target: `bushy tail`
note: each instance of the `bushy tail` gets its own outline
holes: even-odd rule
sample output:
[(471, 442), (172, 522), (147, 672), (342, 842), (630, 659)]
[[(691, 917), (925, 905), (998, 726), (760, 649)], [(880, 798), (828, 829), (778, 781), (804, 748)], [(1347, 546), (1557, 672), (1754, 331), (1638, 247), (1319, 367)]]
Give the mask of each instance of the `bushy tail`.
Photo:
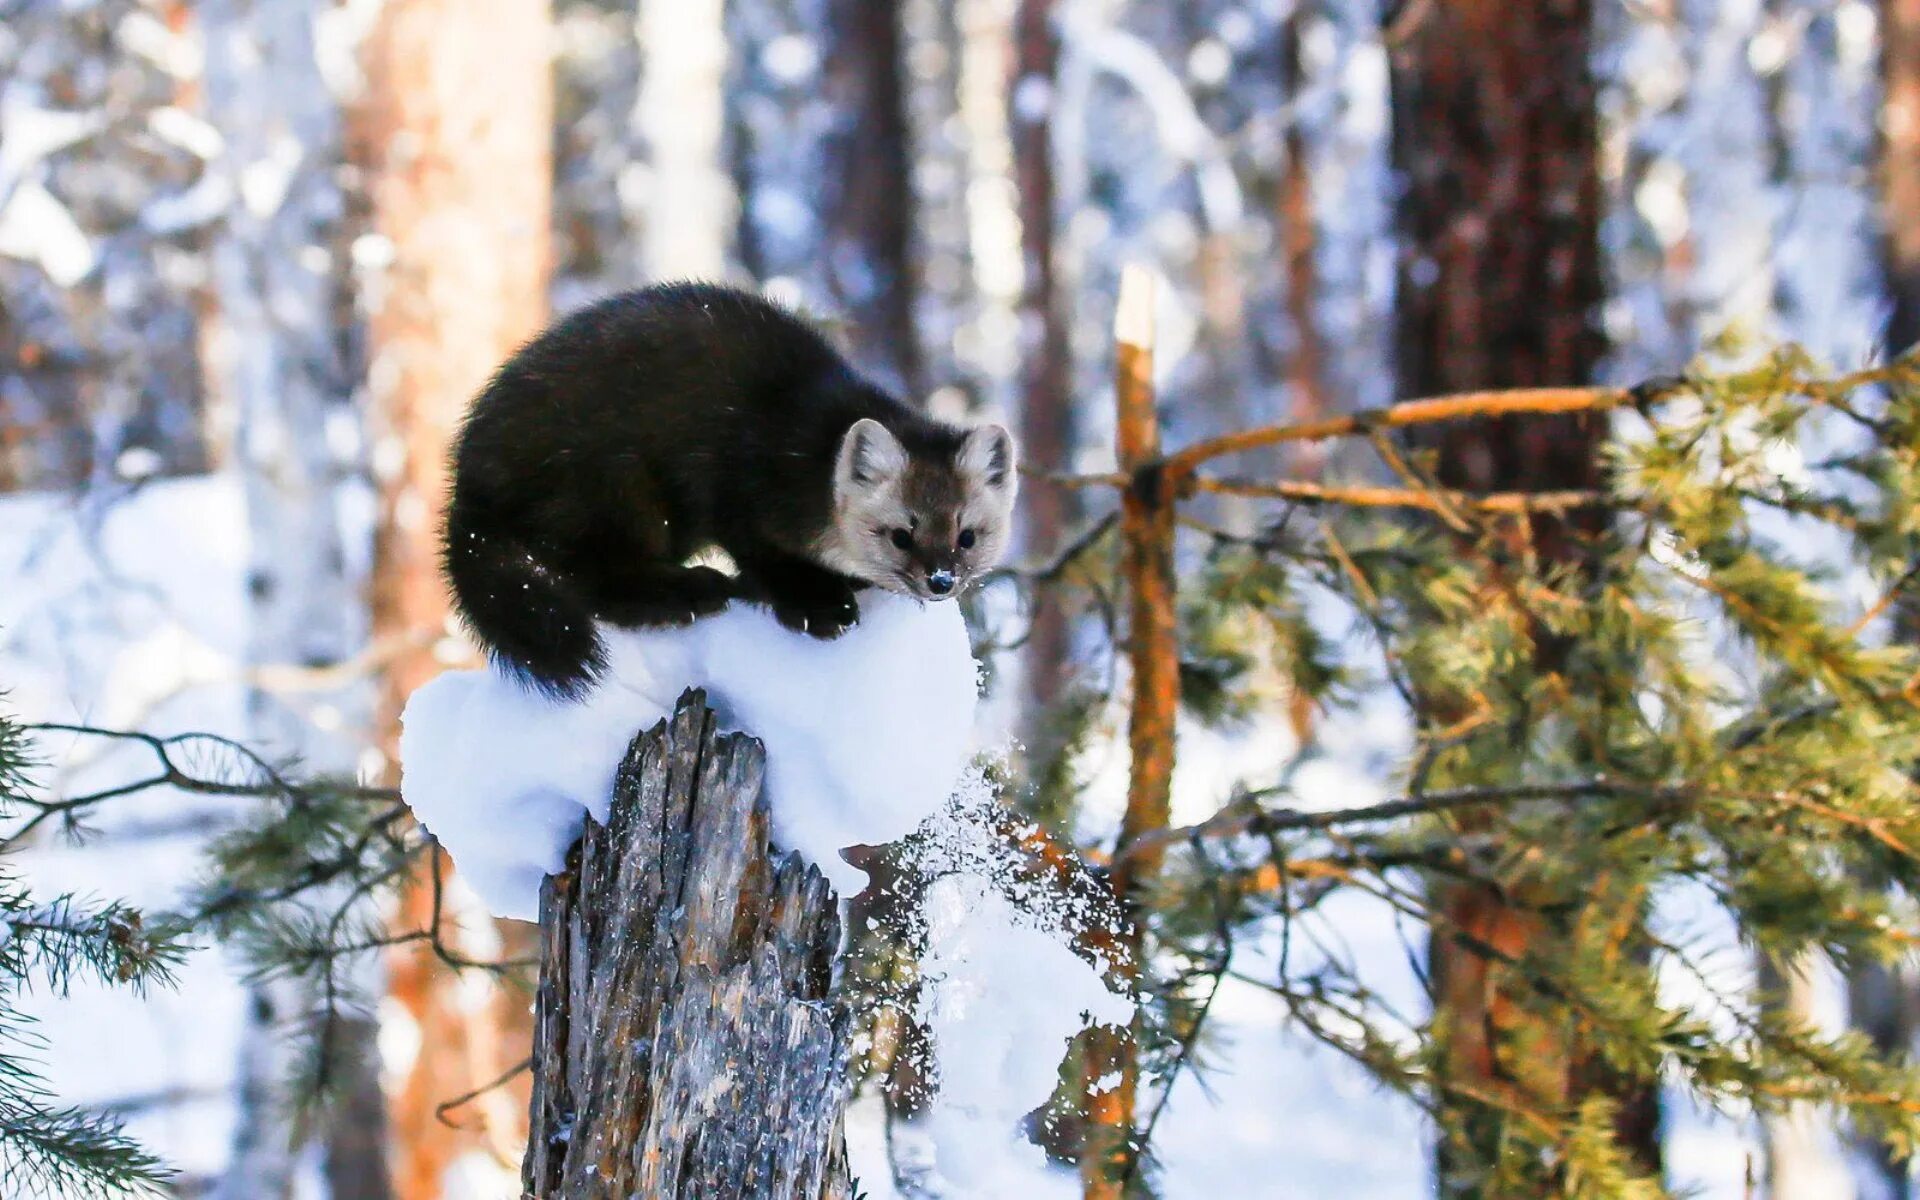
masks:
[(576, 699), (596, 682), (605, 667), (605, 652), (589, 606), (560, 575), (537, 562), (523, 544), (490, 531), (490, 524), (456, 502), (449, 510), (443, 552), (444, 567), (459, 610), (469, 628), (497, 666), (555, 698)]

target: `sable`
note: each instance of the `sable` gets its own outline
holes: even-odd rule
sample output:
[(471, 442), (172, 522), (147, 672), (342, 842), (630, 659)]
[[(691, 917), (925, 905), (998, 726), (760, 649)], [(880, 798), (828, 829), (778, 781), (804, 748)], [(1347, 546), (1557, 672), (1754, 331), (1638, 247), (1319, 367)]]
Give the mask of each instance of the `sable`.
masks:
[[(1017, 479), (1012, 438), (999, 425), (964, 429), (924, 417), (856, 373), (812, 325), (760, 296), (711, 284), (670, 284), (619, 295), (568, 316), (516, 353), (476, 397), (455, 446), (443, 560), (458, 612), (497, 664), (556, 696), (578, 695), (606, 666), (597, 621), (630, 628), (683, 624), (739, 598), (768, 605), (784, 625), (829, 639), (856, 621), (855, 590), (870, 585), (927, 599), (948, 598), (999, 561), (1006, 546)], [(737, 576), (687, 561), (705, 548), (719, 548), (737, 565)]]

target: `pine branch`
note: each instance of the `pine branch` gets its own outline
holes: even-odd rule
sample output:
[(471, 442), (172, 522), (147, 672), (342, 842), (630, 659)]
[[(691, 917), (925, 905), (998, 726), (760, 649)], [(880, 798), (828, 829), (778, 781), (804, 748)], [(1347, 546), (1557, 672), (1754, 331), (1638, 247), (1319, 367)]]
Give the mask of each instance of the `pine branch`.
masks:
[(0, 1101), (0, 1189), (12, 1195), (30, 1194), (69, 1197), (73, 1200), (113, 1200), (130, 1195), (161, 1195), (173, 1173), (164, 1163), (126, 1136), (115, 1117), (68, 1108), (44, 1108)]

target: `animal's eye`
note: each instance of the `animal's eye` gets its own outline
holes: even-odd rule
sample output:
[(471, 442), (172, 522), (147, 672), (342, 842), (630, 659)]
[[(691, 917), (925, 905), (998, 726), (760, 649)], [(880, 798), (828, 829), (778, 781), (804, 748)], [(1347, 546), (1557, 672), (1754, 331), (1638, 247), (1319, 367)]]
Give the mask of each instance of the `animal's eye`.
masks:
[(913, 538), (907, 529), (895, 527), (891, 532), (891, 540), (894, 546), (902, 550), (912, 549), (913, 543)]
[(973, 549), (977, 541), (977, 535), (975, 529), (967, 528), (960, 532), (957, 539), (958, 549), (965, 550)]

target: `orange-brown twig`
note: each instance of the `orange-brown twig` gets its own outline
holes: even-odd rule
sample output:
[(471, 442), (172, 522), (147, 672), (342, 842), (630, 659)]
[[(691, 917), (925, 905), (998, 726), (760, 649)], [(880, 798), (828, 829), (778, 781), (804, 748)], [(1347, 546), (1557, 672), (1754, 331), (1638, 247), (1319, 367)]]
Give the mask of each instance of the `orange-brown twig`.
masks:
[[(1140, 895), (1157, 874), (1161, 853), (1150, 850), (1121, 859), (1127, 848), (1169, 824), (1179, 659), (1173, 550), (1177, 501), (1169, 477), (1160, 467), (1158, 422), (1152, 378), (1153, 334), (1153, 277), (1142, 268), (1129, 267), (1123, 275), (1115, 326), (1118, 459), (1132, 482), (1121, 494), (1122, 574), (1127, 586), (1130, 616), (1128, 648), (1133, 677), (1130, 722), (1131, 777), (1111, 884), (1128, 918), (1116, 941), (1115, 972), (1131, 985), (1143, 958), (1143, 923), (1137, 914)], [(1120, 1200), (1126, 1189), (1139, 1070), (1136, 1038), (1098, 1029), (1088, 1039), (1083, 1076), (1087, 1126), (1081, 1161), (1083, 1193), (1089, 1200)]]
[(1480, 495), (1457, 491), (1361, 486), (1333, 486), (1301, 481), (1266, 482), (1193, 476), (1190, 490), (1245, 497), (1281, 499), (1298, 503), (1423, 510), (1439, 513), (1456, 510), (1494, 514), (1560, 512), (1605, 502), (1604, 493), (1588, 490), (1495, 493)]
[(1629, 403), (1635, 394), (1630, 388), (1562, 387), (1469, 392), (1407, 401), (1393, 406), (1292, 425), (1266, 427), (1233, 433), (1195, 443), (1166, 459), (1165, 468), (1178, 478), (1189, 475), (1204, 463), (1218, 457), (1282, 443), (1365, 435), (1378, 430), (1466, 419), (1527, 413), (1562, 413), (1611, 410)]

